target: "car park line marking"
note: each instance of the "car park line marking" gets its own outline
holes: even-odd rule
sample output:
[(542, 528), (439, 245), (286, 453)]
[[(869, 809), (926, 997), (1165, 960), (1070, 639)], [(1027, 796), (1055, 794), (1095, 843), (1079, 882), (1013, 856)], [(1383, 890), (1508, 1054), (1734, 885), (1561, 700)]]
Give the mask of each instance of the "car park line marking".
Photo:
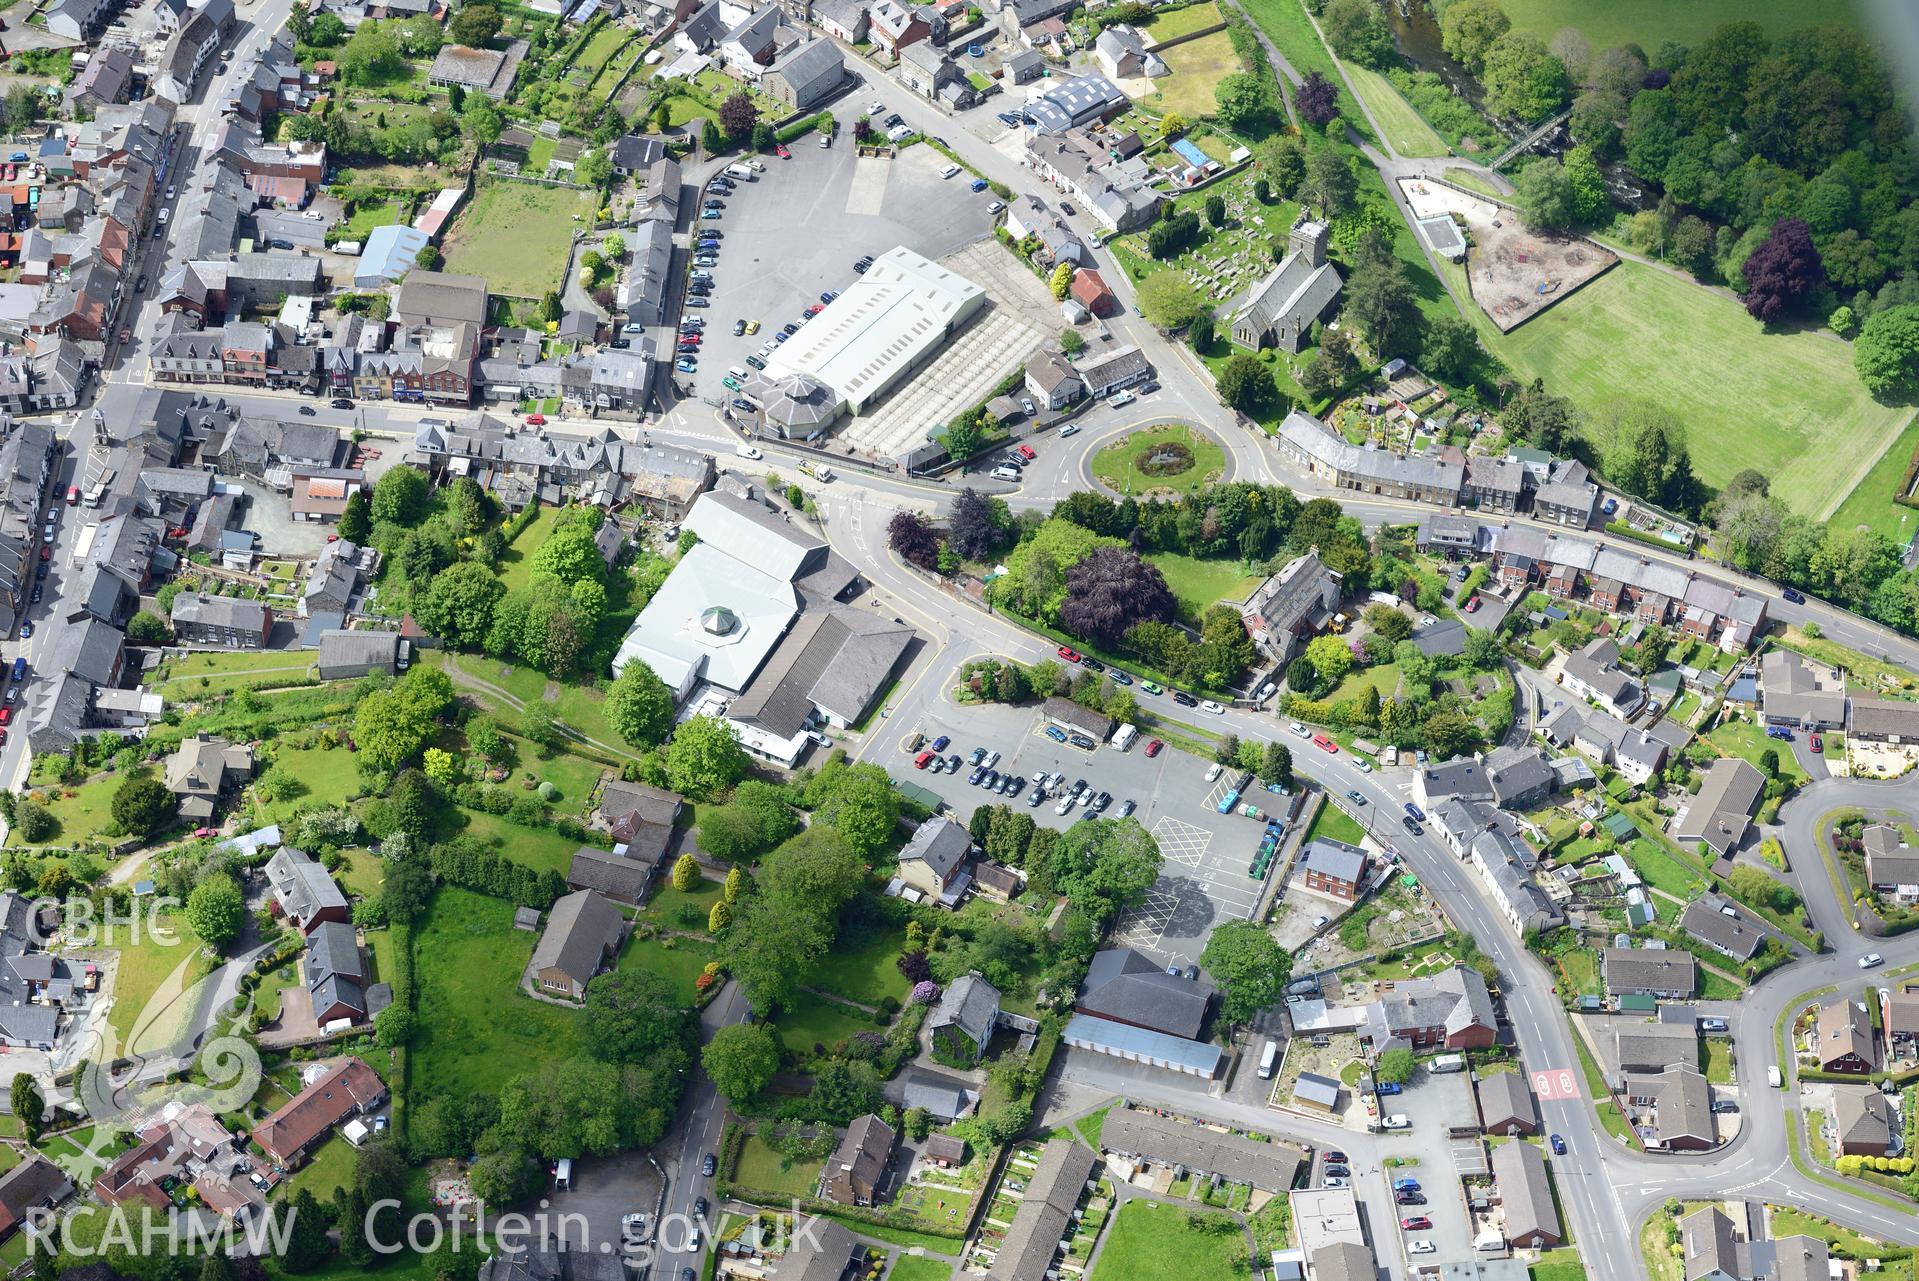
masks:
[(1212, 832), (1169, 816), (1164, 816), (1154, 825), (1152, 832), (1164, 857), (1169, 861), (1193, 868), (1199, 868), (1212, 839)]

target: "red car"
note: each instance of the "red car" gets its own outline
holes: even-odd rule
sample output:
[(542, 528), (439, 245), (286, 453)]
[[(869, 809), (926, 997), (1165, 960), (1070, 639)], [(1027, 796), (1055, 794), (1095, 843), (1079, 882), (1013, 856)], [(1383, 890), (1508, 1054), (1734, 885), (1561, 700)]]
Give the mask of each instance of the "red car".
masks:
[(0, 726), (2, 726), (10, 724), (13, 710), (12, 706), (0, 706)]
[(1059, 646), (1056, 652), (1059, 658), (1070, 663), (1078, 663), (1082, 657), (1078, 652), (1067, 646)]
[(1823, 753), (1823, 747), (1822, 736), (1816, 733), (1810, 736), (1810, 745), (1812, 750), (1816, 753)]
[(810, 306), (806, 309), (804, 314), (810, 317), (818, 314), (825, 309), (823, 304), (815, 304)]
[(783, 160), (791, 158), (791, 153), (784, 144), (776, 145), (776, 155)]
[(197, 838), (205, 838), (210, 837), (216, 834), (216, 829), (209, 826), (204, 826), (194, 829), (193, 836)]
[(1146, 747), (1144, 753), (1146, 757), (1151, 758), (1160, 753), (1164, 746), (1163, 741), (1156, 739), (1152, 739)]
[(52, 546), (43, 544), (40, 549), (39, 556), (40, 560), (45, 561), (50, 561), (52, 557)]
[(524, 422), (528, 425), (541, 426), (545, 425), (546, 420), (542, 414), (535, 413), (526, 416)]
[(1479, 607), (1481, 602), (1479, 596), (1475, 594), (1469, 600), (1465, 608), (1465, 612), (1470, 613), (1475, 612)]
[(1036, 459), (1036, 452), (1030, 445), (1022, 443), (1017, 448), (1017, 452), (1024, 458), (1029, 461)]
[(1401, 1219), (1401, 1228), (1406, 1231), (1427, 1230), (1432, 1226), (1429, 1218), (1425, 1216), (1415, 1216)]
[(921, 752), (914, 758), (914, 765), (916, 769), (924, 770), (935, 755), (931, 750), (926, 750)]

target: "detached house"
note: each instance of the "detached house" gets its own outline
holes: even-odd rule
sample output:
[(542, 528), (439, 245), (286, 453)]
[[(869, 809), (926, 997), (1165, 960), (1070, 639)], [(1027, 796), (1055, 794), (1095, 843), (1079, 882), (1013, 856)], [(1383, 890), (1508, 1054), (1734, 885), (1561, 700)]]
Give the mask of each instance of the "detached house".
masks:
[(821, 1175), (820, 1192), (822, 1198), (844, 1205), (871, 1206), (883, 1182), (896, 1132), (876, 1115), (868, 1114), (855, 1120), (848, 1128), (836, 1152), (826, 1165)]
[(1689, 952), (1660, 948), (1615, 948), (1602, 951), (1602, 974), (1607, 993), (1615, 998), (1631, 995), (1671, 1000), (1690, 999), (1697, 989), (1697, 962)]
[(350, 924), (350, 910), (346, 897), (323, 866), (303, 852), (283, 845), (267, 862), (266, 871), (274, 902), (281, 916), (303, 934), (309, 937), (325, 923)]
[(177, 750), (167, 759), (165, 781), (169, 791), (179, 798), (179, 814), (185, 820), (202, 822), (211, 818), (220, 799), (246, 782), (254, 771), (253, 753), (250, 747), (201, 733), (182, 742)]
[(976, 971), (971, 971), (949, 984), (927, 1022), (928, 1041), (936, 1058), (956, 1066), (969, 1068), (977, 1064), (990, 1042), (999, 1017), (1000, 993)]
[(626, 934), (625, 919), (610, 900), (591, 890), (579, 890), (559, 898), (549, 912), (547, 925), (534, 951), (529, 969), (541, 993), (583, 1001), (587, 985), (615, 955)]
[(1820, 1006), (1815, 1031), (1816, 1042), (1815, 1049), (1820, 1067), (1827, 1072), (1868, 1075), (1879, 1070), (1879, 1057), (1872, 1022), (1863, 1001), (1839, 1000)]
[(1305, 642), (1321, 628), (1337, 609), (1342, 595), (1342, 576), (1326, 567), (1313, 549), (1287, 563), (1279, 572), (1265, 579), (1241, 605), (1242, 622), (1256, 647), (1269, 662), (1282, 665), (1290, 661)]
[(944, 816), (936, 816), (922, 823), (898, 856), (898, 879), (904, 885), (948, 908), (956, 907), (963, 899), (971, 881), (967, 867), (973, 848), (971, 836), (966, 826)]

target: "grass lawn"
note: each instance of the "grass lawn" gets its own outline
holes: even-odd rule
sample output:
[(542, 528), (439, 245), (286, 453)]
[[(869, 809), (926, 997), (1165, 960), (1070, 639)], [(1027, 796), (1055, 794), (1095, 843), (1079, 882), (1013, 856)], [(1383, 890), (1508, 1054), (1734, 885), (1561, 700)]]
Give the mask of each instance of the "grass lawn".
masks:
[(1153, 81), (1156, 91), (1136, 100), (1149, 109), (1178, 114), (1189, 120), (1217, 114), (1215, 90), (1221, 79), (1242, 69), (1227, 32), (1221, 31), (1186, 42), (1167, 50), (1161, 55), (1173, 74)]
[(412, 1048), (414, 1082), (427, 1086), (428, 1092), (496, 1093), (506, 1081), (539, 1062), (563, 1059), (578, 1051), (581, 1014), (528, 997), (519, 990), (519, 982), (538, 936), (513, 928), (513, 904), (452, 886), (441, 886), (415, 939), (419, 1010)]
[(330, 1204), (335, 1189), (347, 1185), (352, 1179), (358, 1151), (337, 1134), (316, 1149), (308, 1162), (294, 1173), (283, 1196), (289, 1199), (302, 1189), (310, 1190), (323, 1204)]
[(902, 939), (885, 931), (875, 931), (858, 941), (840, 940), (811, 976), (811, 986), (869, 1005), (874, 1005), (887, 995), (904, 1003), (911, 986), (900, 972), (895, 962), (900, 953)]
[(1731, 1084), (1733, 1071), (1732, 1043), (1729, 1037), (1709, 1037), (1704, 1039), (1705, 1061), (1704, 1072), (1709, 1083), (1716, 1084)]
[[(1296, 72), (1303, 77), (1317, 70), (1336, 87), (1340, 113), (1354, 130), (1371, 140), (1371, 130), (1353, 97), (1338, 74), (1332, 55), (1320, 39), (1299, 0), (1245, 0), (1242, 9), (1262, 30)], [(1287, 85), (1288, 97), (1292, 95), (1292, 85)]]
[(1342, 68), (1391, 145), (1401, 156), (1409, 158), (1441, 157), (1448, 153), (1447, 144), (1400, 94), (1386, 78), (1374, 70), (1349, 62), (1342, 62)]
[(1529, 1268), (1529, 1281), (1583, 1281), (1586, 1274), (1577, 1250), (1571, 1246), (1544, 1252)]
[(1473, 171), (1460, 168), (1451, 168), (1443, 171), (1443, 177), (1460, 186), (1494, 198), (1507, 198), (1505, 193)]
[(747, 1187), (786, 1196), (809, 1197), (816, 1195), (819, 1176), (824, 1164), (822, 1160), (803, 1161), (788, 1163), (782, 1155), (764, 1142), (755, 1134), (748, 1137), (741, 1150), (735, 1176), (736, 1181)]
[(1603, 995), (1598, 953), (1593, 948), (1577, 948), (1561, 954), (1556, 958), (1576, 994), (1587, 995)]
[(180, 916), (161, 916), (158, 923), (166, 936), (149, 931), (143, 914), (138, 940), (120, 948), (109, 1021), (123, 1054), (168, 1045), (192, 1001), (189, 994), (195, 981), (210, 970), (211, 961), (203, 956), (196, 938)]
[(297, 806), (342, 806), (357, 786), (357, 772), (354, 767), (352, 754), (343, 749), (294, 749), (282, 747), (277, 750), (275, 765), (282, 767), (303, 785), (297, 794), (285, 796), (262, 806), (262, 823), (275, 823), (287, 818)]
[(1791, 0), (1608, 0), (1602, 5), (1585, 0), (1512, 0), (1502, 5), (1515, 30), (1527, 31), (1546, 41), (1568, 26), (1584, 34), (1595, 51), (1633, 41), (1650, 51), (1667, 39), (1696, 47), (1722, 25), (1736, 20), (1759, 23), (1774, 40), (1786, 32), (1821, 24), (1855, 25), (1858, 15), (1854, 5), (1844, 0), (1811, 8)]
[(1743, 994), (1744, 986), (1715, 970), (1701, 966), (1699, 972), (1699, 1000), (1737, 1000)]
[(1154, 44), (1161, 44), (1186, 34), (1219, 24), (1223, 19), (1217, 4), (1210, 1), (1164, 13), (1140, 27)]
[(1678, 862), (1649, 840), (1641, 839), (1621, 848), (1626, 858), (1647, 884), (1685, 901), (1690, 901), (1705, 885), (1703, 880), (1690, 869)]
[(672, 982), (690, 1004), (695, 994), (694, 985), (707, 962), (713, 958), (716, 949), (712, 943), (689, 938), (641, 939), (635, 936), (629, 938), (621, 953), (619, 964), (621, 968), (635, 966), (658, 975)]
[[(190, 653), (167, 663), (163, 677), (155, 686), (175, 697), (190, 697), (198, 686), (198, 677), (214, 678), (238, 675), (253, 677), (268, 673), (284, 675), (294, 679), (303, 678), (313, 668), (313, 659), (304, 652), (237, 650), (221, 652), (206, 651)], [(217, 687), (221, 682), (210, 678), (207, 688)]]
[(926, 1256), (901, 1255), (896, 1259), (887, 1275), (887, 1281), (949, 1281), (953, 1274), (953, 1265), (949, 1262)]
[(1090, 464), (1095, 477), (1118, 493), (1142, 497), (1152, 492), (1195, 493), (1223, 473), (1225, 462), (1224, 451), (1209, 437), (1177, 423), (1131, 433), (1098, 450)]
[(830, 1050), (834, 1044), (862, 1031), (881, 1031), (882, 1027), (860, 1012), (840, 1003), (803, 993), (795, 999), (791, 1009), (782, 1010), (775, 1022), (775, 1028), (787, 1048), (802, 1056), (812, 1056), (816, 1043)]
[[(544, 674), (534, 669), (476, 655), (437, 651), (437, 661), (457, 664), (463, 671), (503, 690), (524, 702), (543, 701), (559, 721), (613, 750), (621, 749), (621, 740), (605, 718), (603, 693), (599, 688), (571, 683), (553, 685), (557, 698), (545, 698), (548, 681)], [(471, 691), (487, 702), (509, 728), (518, 720), (519, 712), (488, 697), (481, 691)], [(523, 752), (520, 767), (540, 772), (543, 763)]]
[[(56, 820), (57, 826), (42, 845), (77, 846), (100, 836), (111, 821), (110, 805), (114, 794), (128, 779), (128, 775), (114, 773), (86, 782), (73, 789), (54, 786), (32, 789), (45, 798), (46, 807)], [(30, 845), (16, 830), (9, 833), (10, 841), (23, 845)]]
[(1377, 689), (1382, 699), (1392, 697), (1396, 694), (1400, 679), (1396, 664), (1389, 663), (1353, 669), (1329, 697), (1332, 702), (1363, 698), (1368, 687)]
[(1722, 752), (1746, 760), (1757, 768), (1764, 753), (1770, 749), (1778, 759), (1780, 776), (1796, 783), (1804, 781), (1805, 773), (1796, 760), (1791, 744), (1769, 738), (1761, 727), (1749, 721), (1727, 722), (1720, 723), (1705, 738)]
[(1104, 1123), (1114, 1105), (1110, 1104), (1080, 1118), (1072, 1126), (1088, 1144), (1097, 1150), (1103, 1130)]
[(1329, 802), (1323, 805), (1304, 839), (1308, 843), (1317, 836), (1357, 845), (1364, 839), (1364, 830), (1355, 820)]
[(1231, 1232), (1207, 1233), (1187, 1224), (1187, 1210), (1136, 1199), (1123, 1204), (1110, 1226), (1092, 1281), (1131, 1281), (1135, 1278), (1179, 1276), (1187, 1281), (1224, 1281), (1242, 1274), (1245, 1267), (1245, 1244), (1236, 1222)]
[(502, 555), (498, 568), (502, 582), (509, 592), (526, 586), (532, 573), (531, 559), (551, 534), (563, 509), (558, 507), (544, 507), (530, 524), (516, 536)]
[(398, 199), (382, 202), (361, 204), (347, 222), (345, 230), (346, 238), (362, 240), (376, 227), (396, 224), (401, 220), (402, 206)]
[(1179, 553), (1149, 553), (1144, 559), (1160, 569), (1177, 601), (1181, 615), (1196, 623), (1208, 608), (1224, 600), (1241, 601), (1261, 580), (1261, 575), (1247, 572), (1247, 567), (1239, 561), (1199, 559)]
[(88, 1126), (43, 1140), (40, 1146), (41, 1153), (67, 1172), (83, 1174), (89, 1181), (99, 1168), (99, 1162), (87, 1151), (95, 1143), (95, 1128)]
[[(672, 886), (669, 875), (662, 875), (656, 882), (656, 887), (641, 915), (643, 919), (667, 928), (704, 930), (713, 902), (722, 896), (722, 883), (701, 878), (689, 891), (680, 891)], [(685, 907), (693, 910), (690, 918), (683, 918), (682, 911)]]
[(594, 210), (593, 194), (518, 182), (483, 183), (446, 238), (445, 269), (450, 272), (470, 272), (488, 277), (490, 292), (521, 298), (536, 298), (559, 285), (575, 225), (574, 217), (589, 218)]
[(504, 816), (462, 808), (469, 821), (465, 831), (491, 844), (504, 856), (523, 865), (539, 870), (554, 869), (564, 874), (570, 867), (573, 854), (580, 848), (580, 841), (568, 839), (555, 830), (527, 828), (514, 823)]
[(1834, 1253), (1853, 1259), (1876, 1258), (1886, 1261), (1911, 1259), (1911, 1247), (1884, 1243), (1796, 1208), (1772, 1205), (1770, 1222), (1773, 1238), (1802, 1234), (1817, 1237), (1827, 1242)]
[[(1507, 363), (1522, 381), (1537, 377), (1587, 412), (1592, 445), (1603, 453), (1610, 442), (1598, 426), (1628, 387), (1633, 397), (1659, 405), (1685, 425), (1694, 467), (1704, 481), (1718, 486), (1744, 468), (1793, 479), (1780, 495), (1793, 509), (1818, 520), (1826, 517), (1872, 468), (1908, 421), (1910, 408), (1877, 405), (1857, 382), (1848, 345), (1813, 333), (1766, 334), (1736, 302), (1659, 269), (1622, 261), (1617, 267), (1511, 333), (1502, 336), (1477, 306), (1466, 309), (1488, 349)], [(1464, 270), (1447, 263), (1444, 267), (1464, 297)]]
[(1915, 415), (1893, 443), (1832, 515), (1831, 522), (1842, 529), (1865, 525), (1903, 544), (1919, 529), (1919, 512), (1896, 504), (1894, 499), (1914, 452), (1919, 449), (1919, 415)]

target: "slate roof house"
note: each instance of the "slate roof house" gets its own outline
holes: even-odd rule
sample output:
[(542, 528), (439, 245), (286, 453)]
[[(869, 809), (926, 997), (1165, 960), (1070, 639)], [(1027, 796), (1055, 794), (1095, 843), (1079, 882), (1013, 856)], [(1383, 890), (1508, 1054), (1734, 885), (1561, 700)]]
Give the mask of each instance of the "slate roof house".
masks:
[(587, 985), (616, 954), (625, 936), (625, 919), (608, 899), (591, 890), (579, 890), (559, 898), (549, 911), (547, 925), (533, 953), (529, 971), (541, 993), (582, 1001)]
[(1680, 917), (1679, 927), (1682, 932), (1700, 940), (1729, 958), (1741, 962), (1750, 961), (1766, 940), (1766, 932), (1735, 905), (1714, 894), (1703, 894), (1688, 905)]
[(820, 1189), (821, 1198), (845, 1205), (871, 1206), (884, 1178), (888, 1160), (896, 1137), (892, 1128), (873, 1113), (858, 1118), (848, 1126), (839, 1146), (822, 1171)]
[(935, 816), (920, 824), (898, 857), (898, 876), (901, 882), (948, 908), (956, 908), (964, 897), (972, 878), (967, 868), (973, 849), (972, 837), (966, 826), (944, 816)]
[(1545, 1161), (1539, 1147), (1525, 1142), (1511, 1142), (1493, 1149), (1491, 1163), (1494, 1182), (1505, 1216), (1505, 1236), (1509, 1243), (1520, 1248), (1543, 1249), (1556, 1247), (1563, 1242), (1563, 1233)]
[(1812, 731), (1841, 727), (1845, 724), (1847, 702), (1843, 677), (1834, 682), (1816, 675), (1804, 659), (1790, 651), (1774, 648), (1761, 657), (1762, 711), (1768, 725), (1797, 727)]
[(1624, 1091), (1628, 1104), (1636, 1109), (1651, 1110), (1653, 1124), (1638, 1126), (1643, 1141), (1649, 1149), (1668, 1151), (1703, 1151), (1716, 1146), (1718, 1141), (1711, 1105), (1711, 1087), (1701, 1073), (1687, 1066), (1673, 1065), (1656, 1074), (1627, 1074)]
[(263, 648), (271, 635), (273, 623), (272, 609), (264, 602), (232, 597), (183, 592), (173, 600), (170, 621), (177, 638), (188, 642), (237, 648)]
[(1700, 1045), (1698, 1033), (1692, 1023), (1676, 1024), (1647, 1022), (1628, 1024), (1617, 1029), (1615, 1037), (1616, 1056), (1621, 1071), (1625, 1074), (1662, 1072), (1673, 1065), (1695, 1069), (1700, 1066)]
[(1326, 223), (1307, 221), (1296, 224), (1288, 233), (1288, 254), (1268, 276), (1250, 289), (1233, 311), (1232, 338), (1241, 345), (1255, 350), (1271, 345), (1295, 354), (1305, 345), (1312, 325), (1333, 314), (1343, 283), (1326, 255), (1330, 229)]
[(1493, 1135), (1531, 1135), (1539, 1132), (1539, 1118), (1537, 1106), (1525, 1075), (1515, 1072), (1499, 1072), (1482, 1077), (1476, 1086), (1483, 1131)]
[(73, 1195), (75, 1189), (67, 1174), (41, 1154), (34, 1153), (0, 1179), (0, 1240), (27, 1224), (36, 1211), (52, 1209)]
[(193, 738), (184, 740), (166, 762), (165, 781), (168, 790), (180, 798), (179, 815), (191, 821), (203, 821), (212, 817), (219, 799), (251, 778), (254, 766), (252, 748), (198, 732)]
[(991, 1281), (1034, 1281), (1050, 1274), (1060, 1246), (1099, 1160), (1084, 1144), (1066, 1138), (1047, 1141), (988, 1275)]
[(1833, 1085), (1832, 1089), (1834, 1102), (1833, 1132), (1838, 1152), (1845, 1155), (1884, 1156), (1891, 1154), (1896, 1117), (1884, 1093), (1875, 1087), (1863, 1085)]
[(927, 1037), (936, 1058), (952, 1065), (969, 1068), (977, 1064), (990, 1042), (999, 1017), (1000, 993), (975, 970), (961, 976), (948, 986), (927, 1021)]
[(1138, 1162), (1147, 1162), (1164, 1167), (1182, 1167), (1190, 1174), (1219, 1177), (1280, 1195), (1291, 1189), (1306, 1154), (1293, 1143), (1260, 1141), (1237, 1133), (1228, 1133), (1181, 1118), (1121, 1106), (1111, 1109), (1098, 1139), (1104, 1152)]
[(283, 845), (268, 861), (266, 870), (273, 896), (282, 916), (303, 934), (311, 936), (318, 927), (327, 922), (350, 923), (350, 909), (344, 894), (324, 867), (303, 852)]
[(335, 1019), (364, 1020), (369, 1013), (364, 989), (366, 971), (356, 933), (353, 925), (327, 920), (319, 924), (308, 936), (304, 965), (306, 987), (311, 997), (315, 1024), (323, 1028)]
[(1325, 837), (1315, 837), (1300, 855), (1299, 862), (1305, 888), (1349, 903), (1357, 901), (1365, 876), (1367, 856), (1363, 849)]
[(1325, 566), (1314, 548), (1295, 558), (1262, 582), (1241, 605), (1242, 623), (1262, 655), (1274, 664), (1288, 663), (1307, 639), (1317, 632), (1338, 607), (1343, 591), (1341, 575)]
[(1697, 988), (1697, 962), (1690, 953), (1677, 949), (1609, 947), (1602, 951), (1602, 975), (1607, 993), (1614, 998), (1630, 995), (1648, 996), (1671, 1000), (1692, 998)]
[(1730, 1217), (1717, 1204), (1696, 1210), (1681, 1221), (1682, 1253), (1685, 1281), (1751, 1281), (1755, 1274), (1750, 1243), (1739, 1236)]
[(1766, 780), (1752, 764), (1734, 757), (1717, 759), (1709, 768), (1697, 794), (1692, 798), (1682, 816), (1672, 826), (1672, 836), (1680, 842), (1704, 844), (1714, 855), (1725, 856), (1736, 850), (1750, 829), (1750, 820), (1764, 794)]
[(573, 856), (567, 876), (567, 885), (574, 890), (593, 890), (617, 902), (636, 905), (643, 901), (658, 866), (658, 860), (625, 856), (589, 846), (581, 846)]
[(1419, 1050), (1441, 1047), (1452, 1050), (1489, 1048), (1497, 1037), (1497, 1015), (1482, 976), (1475, 969), (1459, 966), (1430, 977), (1399, 982), (1392, 991), (1365, 1008), (1365, 1016), (1358, 1029), (1361, 1038), (1370, 1042), (1375, 1055), (1403, 1046)]
[(1840, 999), (1821, 1006), (1817, 1017), (1815, 1049), (1821, 1069), (1831, 1072), (1865, 1075), (1878, 1071), (1879, 1059), (1874, 1032), (1869, 1014), (1862, 1000)]
[(1870, 888), (1877, 892), (1895, 895), (1903, 902), (1919, 897), (1919, 849), (1908, 844), (1901, 828), (1890, 823), (1878, 823), (1867, 827), (1861, 835), (1865, 850), (1866, 877)]
[(1441, 801), (1453, 797), (1492, 803), (1502, 810), (1527, 810), (1552, 795), (1558, 780), (1543, 752), (1535, 746), (1498, 748), (1484, 757), (1461, 757), (1428, 765), (1415, 771), (1413, 786), (1414, 797), (1428, 810), (1435, 810)]

